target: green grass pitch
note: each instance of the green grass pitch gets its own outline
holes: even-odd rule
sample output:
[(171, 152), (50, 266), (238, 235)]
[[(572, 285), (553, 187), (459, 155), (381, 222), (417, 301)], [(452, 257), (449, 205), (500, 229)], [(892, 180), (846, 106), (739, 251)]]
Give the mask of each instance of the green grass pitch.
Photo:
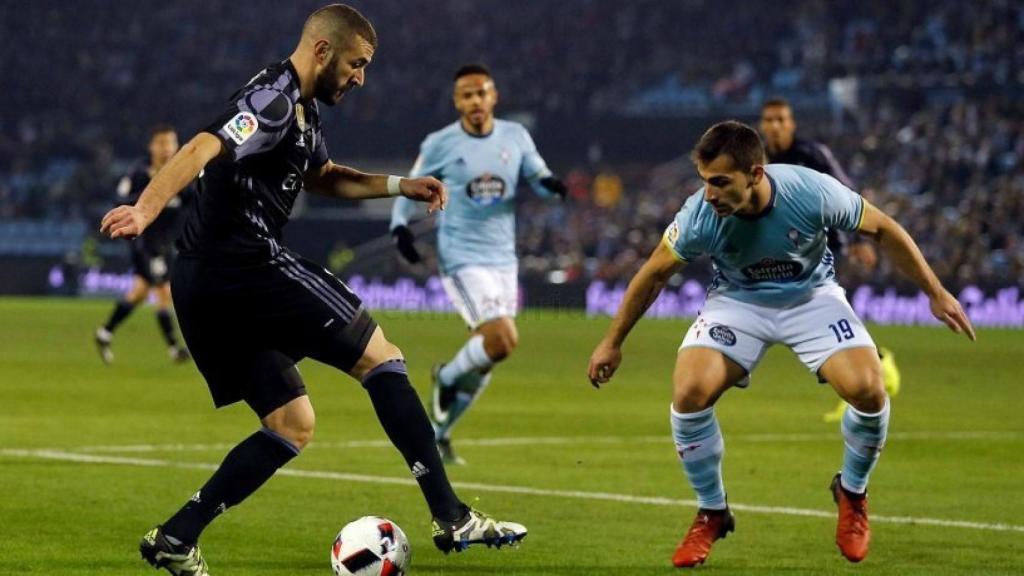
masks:
[[(319, 418), (314, 444), (252, 498), (220, 518), (204, 535), (202, 543), (214, 575), (329, 575), (328, 551), (334, 535), (346, 521), (371, 513), (398, 521), (412, 541), (414, 575), (638, 575), (673, 574), (669, 556), (693, 517), (692, 496), (674, 452), (668, 425), (671, 368), (686, 322), (642, 321), (626, 348), (625, 362), (614, 383), (597, 392), (584, 377), (588, 359), (608, 320), (530, 310), (520, 318), (521, 346), (512, 359), (496, 371), (493, 385), (457, 429), (456, 445), (470, 464), (450, 471), (462, 498), (493, 514), (525, 523), (531, 533), (519, 549), (479, 549), (445, 557), (430, 545), (427, 510), (398, 453), (388, 445), (360, 385), (328, 368), (308, 361), (300, 365)], [(788, 351), (775, 347), (755, 374), (751, 390), (727, 392), (717, 407), (726, 440), (725, 478), (731, 502), (755, 508), (737, 509), (737, 531), (719, 544), (701, 572), (724, 575), (771, 574), (995, 575), (1024, 573), (1024, 405), (1019, 374), (1024, 352), (1024, 331), (982, 331), (976, 344), (939, 328), (873, 328), (875, 339), (895, 351), (903, 372), (904, 390), (893, 402), (891, 438), (871, 483), (871, 514), (904, 521), (874, 522), (872, 553), (862, 565), (847, 565), (833, 544), (834, 519), (812, 514), (834, 512), (827, 485), (840, 464), (842, 445), (837, 425), (823, 423), (820, 415), (835, 404), (833, 392), (817, 384)], [(231, 445), (251, 433), (258, 424), (243, 404), (216, 412), (195, 367), (170, 365), (150, 310), (140, 308), (116, 336), (116, 364), (103, 367), (92, 346), (91, 331), (109, 313), (109, 301), (4, 299), (0, 307), (0, 574), (122, 575), (154, 573), (137, 557), (137, 541), (148, 528), (165, 518), (198, 488)], [(428, 400), (430, 365), (451, 356), (466, 335), (456, 317), (377, 314), (389, 338), (403, 348), (420, 395)], [(968, 526), (934, 524), (922, 519), (974, 522)]]

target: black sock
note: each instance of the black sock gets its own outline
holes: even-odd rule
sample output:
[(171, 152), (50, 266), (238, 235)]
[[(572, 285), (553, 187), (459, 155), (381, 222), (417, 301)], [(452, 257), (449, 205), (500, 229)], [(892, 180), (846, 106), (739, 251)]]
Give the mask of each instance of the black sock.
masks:
[(118, 325), (126, 319), (132, 312), (136, 305), (125, 300), (119, 300), (104, 327), (107, 331), (112, 332), (116, 329)]
[(156, 318), (166, 341), (169, 346), (177, 346), (178, 342), (175, 333), (174, 324), (169, 310), (161, 309), (156, 312)]
[(194, 545), (205, 527), (218, 515), (230, 507), (239, 504), (269, 479), (275, 472), (298, 454), (299, 450), (286, 440), (267, 428), (263, 428), (240, 443), (229, 452), (218, 469), (202, 488), (181, 509), (162, 525), (162, 532), (188, 545)]
[(433, 430), (419, 397), (409, 382), (404, 360), (391, 360), (370, 371), (363, 379), (363, 386), (368, 392), (379, 420), (391, 441), (402, 454), (420, 486), (433, 516), (446, 521), (456, 521), (464, 515), (465, 507), (455, 494), (448, 480), (434, 440)]

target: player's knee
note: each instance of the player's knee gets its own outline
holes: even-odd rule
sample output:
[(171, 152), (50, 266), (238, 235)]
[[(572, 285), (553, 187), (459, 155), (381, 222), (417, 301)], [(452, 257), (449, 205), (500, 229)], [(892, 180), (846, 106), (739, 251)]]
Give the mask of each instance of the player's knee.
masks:
[(368, 374), (378, 367), (389, 361), (396, 360), (405, 360), (400, 348), (384, 338), (383, 333), (378, 333), (370, 342), (359, 360), (348, 373), (358, 381), (363, 381)]
[(877, 413), (884, 408), (887, 397), (883, 379), (880, 370), (866, 369), (856, 376), (856, 380), (851, 388), (853, 391), (846, 400), (859, 411), (867, 413)]
[(297, 415), (275, 425), (267, 426), (273, 431), (287, 440), (298, 449), (301, 450), (305, 448), (313, 438), (315, 427), (315, 416), (310, 410), (307, 414)]
[(714, 385), (709, 379), (698, 376), (685, 376), (676, 380), (673, 395), (673, 408), (680, 413), (689, 413), (701, 411), (709, 407), (713, 402), (713, 393)]
[(517, 335), (509, 331), (501, 331), (485, 339), (485, 350), (489, 358), (495, 362), (499, 362), (505, 359), (512, 354), (518, 344), (518, 339)]

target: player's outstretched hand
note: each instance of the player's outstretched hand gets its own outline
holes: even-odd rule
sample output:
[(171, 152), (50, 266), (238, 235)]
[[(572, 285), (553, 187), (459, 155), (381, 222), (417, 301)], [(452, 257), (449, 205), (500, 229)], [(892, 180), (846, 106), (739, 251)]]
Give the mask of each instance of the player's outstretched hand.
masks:
[(934, 316), (946, 324), (950, 329), (956, 333), (963, 333), (972, 341), (976, 341), (976, 333), (968, 317), (957, 299), (943, 288), (940, 293), (931, 299), (930, 303), (931, 311)]
[(600, 388), (600, 385), (609, 382), (622, 361), (622, 356), (621, 349), (603, 340), (595, 349), (591, 357), (588, 370), (588, 376), (592, 385), (596, 388)]
[(541, 178), (540, 183), (543, 187), (563, 200), (566, 198), (568, 191), (567, 186), (560, 180), (552, 176)]
[(445, 186), (438, 180), (432, 177), (422, 177), (420, 178), (402, 178), (400, 182), (400, 190), (402, 195), (408, 198), (419, 201), (428, 203), (428, 214), (438, 210), (443, 210), (447, 207), (448, 195)]
[(406, 225), (401, 225), (392, 230), (392, 235), (397, 249), (403, 258), (411, 264), (415, 264), (421, 261), (421, 257), (415, 245), (415, 238), (411, 230)]
[(131, 239), (141, 235), (151, 221), (139, 208), (129, 205), (122, 205), (111, 210), (102, 218), (100, 232), (112, 239), (123, 238)]

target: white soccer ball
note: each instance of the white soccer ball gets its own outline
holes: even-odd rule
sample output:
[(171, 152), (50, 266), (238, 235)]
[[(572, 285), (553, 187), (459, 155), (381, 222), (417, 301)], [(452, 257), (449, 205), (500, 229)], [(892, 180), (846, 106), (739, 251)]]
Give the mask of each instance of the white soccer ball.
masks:
[(331, 551), (331, 565), (336, 576), (404, 576), (411, 559), (411, 550), (406, 536), (396, 523), (382, 517), (366, 516), (351, 522), (342, 528), (335, 539)]

